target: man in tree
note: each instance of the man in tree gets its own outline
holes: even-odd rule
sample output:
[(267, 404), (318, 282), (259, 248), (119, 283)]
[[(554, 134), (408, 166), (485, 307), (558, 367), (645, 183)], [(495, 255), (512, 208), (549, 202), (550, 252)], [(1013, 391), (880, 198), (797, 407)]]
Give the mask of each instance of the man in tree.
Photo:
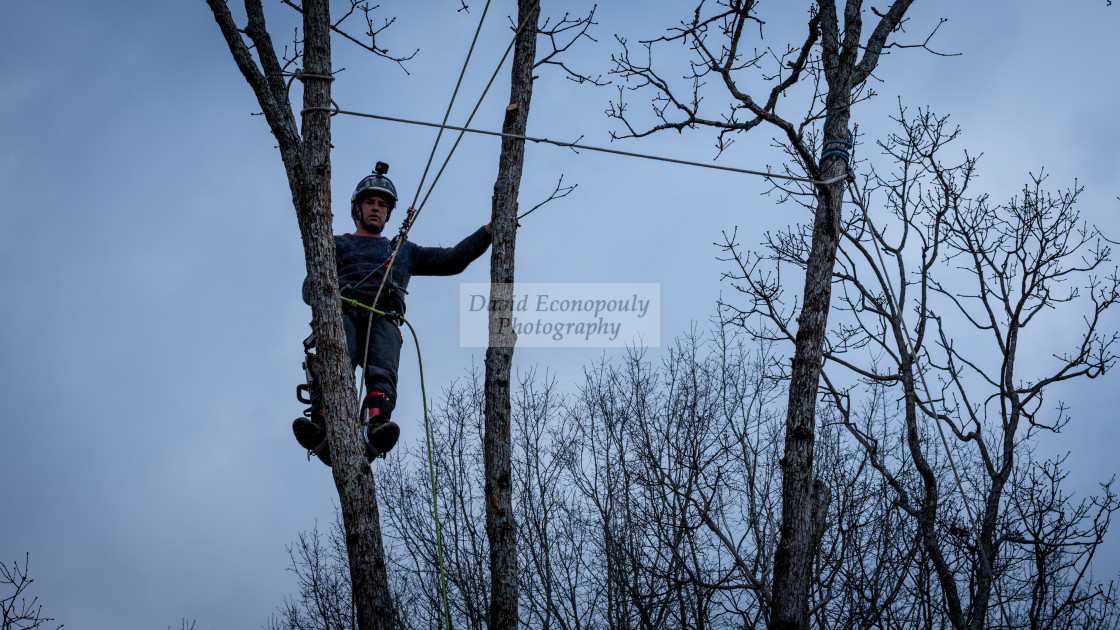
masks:
[[(389, 418), (395, 405), (399, 358), (402, 341), (400, 326), (408, 283), (412, 275), (453, 275), (461, 272), (487, 249), (491, 242), (491, 225), (484, 225), (452, 248), (422, 247), (406, 240), (392, 259), (398, 238), (387, 239), (381, 234), (397, 202), (395, 186), (387, 176), (388, 165), (378, 161), (374, 172), (360, 181), (351, 197), (351, 214), (356, 228), (352, 234), (335, 235), (337, 270), (341, 295), (377, 309), (384, 315), (344, 302), (343, 311), (348, 350), (352, 367), (362, 366), (366, 392), (361, 408), (367, 457), (371, 460), (393, 449), (401, 431)], [(292, 423), (297, 442), (327, 465), (331, 465), (321, 394), (314, 373), (313, 334), (304, 343), (307, 354), (308, 387), (311, 407)], [(305, 278), (302, 298), (309, 304), (309, 287)]]

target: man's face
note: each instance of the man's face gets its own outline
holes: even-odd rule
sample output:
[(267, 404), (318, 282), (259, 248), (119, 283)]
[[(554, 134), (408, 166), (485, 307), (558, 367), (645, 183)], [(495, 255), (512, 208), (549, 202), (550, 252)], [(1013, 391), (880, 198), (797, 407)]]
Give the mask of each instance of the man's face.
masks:
[(358, 221), (363, 229), (373, 234), (380, 234), (384, 228), (390, 209), (390, 203), (387, 199), (380, 195), (371, 195), (363, 199), (360, 203), (358, 209)]

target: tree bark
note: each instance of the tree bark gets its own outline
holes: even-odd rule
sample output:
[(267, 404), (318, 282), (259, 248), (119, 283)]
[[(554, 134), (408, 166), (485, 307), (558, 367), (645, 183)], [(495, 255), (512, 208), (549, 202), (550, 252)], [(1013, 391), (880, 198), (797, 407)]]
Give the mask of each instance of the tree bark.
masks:
[[(492, 630), (514, 630), (518, 624), (518, 583), (516, 533), (512, 502), (510, 391), (512, 357), (516, 336), (511, 329), (518, 194), (524, 163), (524, 140), (506, 137), (502, 141), (492, 207), (491, 304), (497, 305), (489, 313), (489, 342), (485, 364), (485, 472), (486, 528), (489, 545), (491, 582), (488, 627)], [(531, 97), (539, 11), (536, 0), (518, 0), (518, 24), (522, 26), (516, 38), (511, 74), (511, 94), (503, 125), (503, 133), (521, 136), (525, 135)]]
[(347, 351), (338, 288), (330, 192), (330, 81), (320, 78), (331, 76), (330, 20), (328, 0), (305, 0), (303, 4), (304, 28), (304, 74), (304, 108), (301, 133), (297, 130), (280, 65), (268, 34), (259, 0), (246, 0), (248, 23), (245, 32), (257, 51), (261, 68), (255, 63), (223, 0), (207, 0), (238, 66), (255, 93), (278, 144), (287, 174), (304, 246), (317, 348), (316, 367), (322, 390), (334, 476), (345, 528), (353, 596), (360, 630), (389, 630), (399, 626), (389, 593), (373, 476), (365, 457), (360, 424), (354, 410), (357, 398)]

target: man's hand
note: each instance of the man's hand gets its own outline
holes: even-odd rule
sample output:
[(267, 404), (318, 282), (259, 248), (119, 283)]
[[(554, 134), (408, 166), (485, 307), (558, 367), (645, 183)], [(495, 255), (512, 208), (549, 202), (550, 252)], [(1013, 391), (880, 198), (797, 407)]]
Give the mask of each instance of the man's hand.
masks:
[[(493, 231), (491, 223), (486, 223), (488, 224), (484, 225), (485, 229), (492, 235)], [(519, 203), (515, 201), (515, 217), (519, 209)], [(520, 223), (518, 222), (516, 227), (520, 227)], [(493, 197), (492, 200), (493, 202)]]

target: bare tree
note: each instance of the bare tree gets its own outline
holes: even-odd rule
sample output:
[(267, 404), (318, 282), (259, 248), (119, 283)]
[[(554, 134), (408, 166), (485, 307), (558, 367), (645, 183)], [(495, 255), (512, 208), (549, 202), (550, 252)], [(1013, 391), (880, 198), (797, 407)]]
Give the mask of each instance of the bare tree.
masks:
[[(772, 395), (777, 384), (758, 377), (741, 353), (726, 346), (706, 357), (700, 339), (694, 335), (679, 342), (658, 368), (639, 353), (630, 354), (619, 366), (600, 364), (590, 368), (570, 413), (578, 419), (581, 466), (572, 473), (601, 527), (598, 562), (606, 566), (600, 572), (610, 627), (650, 628), (667, 626), (684, 628), (754, 626), (769, 609), (771, 590), (758, 577), (758, 565), (769, 563), (766, 541), (775, 518), (771, 480), (776, 481), (775, 426), (761, 427), (772, 417), (762, 400)], [(762, 458), (750, 458), (746, 469), (735, 465), (741, 449), (760, 449)], [(746, 518), (753, 524), (726, 535), (728, 521), (742, 522)], [(747, 484), (744, 475), (769, 470)], [(730, 439), (733, 433), (750, 437), (741, 442)]]
[(1091, 572), (1093, 559), (1103, 540), (1118, 502), (1110, 483), (1102, 484), (1101, 495), (1074, 501), (1064, 487), (1067, 474), (1063, 467), (1064, 459), (1018, 463), (1009, 485), (1007, 510), (999, 535), (1005, 540), (999, 560), (1004, 569), (1001, 578), (1003, 597), (1008, 603), (1009, 613), (1018, 625), (1032, 629), (1109, 627), (1120, 621), (1114, 582), (1102, 584), (1094, 579)]
[(513, 400), (514, 410), (513, 418), (515, 441), (513, 474), (520, 534), (521, 594), (522, 625), (539, 628), (583, 628), (600, 604), (590, 565), (591, 534), (584, 506), (569, 473), (577, 451), (578, 423), (563, 420), (565, 398), (554, 378), (547, 374), (540, 376), (535, 369), (519, 375)]
[[(366, 630), (397, 627), (397, 615), (389, 591), (374, 482), (360, 436), (359, 418), (353, 413), (356, 394), (346, 348), (333, 243), (330, 192), (330, 85), (332, 77), (330, 33), (340, 22), (332, 23), (328, 0), (307, 0), (297, 7), (303, 16), (303, 38), (288, 65), (302, 60), (299, 76), (304, 83), (303, 104), (298, 125), (289, 100), (285, 69), (277, 55), (267, 28), (260, 0), (245, 0), (247, 27), (238, 29), (224, 0), (207, 0), (237, 65), (254, 93), (278, 145), (289, 183), (303, 241), (318, 354), (316, 364), (322, 390), (329, 445), (333, 456), (333, 472), (347, 534), (350, 576), (359, 629)], [(359, 4), (355, 1), (343, 19), (352, 15)]]
[[(585, 37), (594, 17), (594, 8), (584, 18), (570, 19), (568, 13), (558, 20), (540, 23), (541, 6), (540, 0), (517, 0), (518, 12), (511, 77), (510, 101), (506, 109), (497, 178), (494, 187), (492, 219), (493, 239), (491, 258), (491, 303), (498, 307), (488, 310), (489, 341), (485, 362), (485, 429), (484, 434), (486, 531), (489, 551), (490, 575), (487, 627), (493, 630), (510, 630), (518, 624), (519, 578), (516, 523), (513, 496), (511, 425), (511, 370), (516, 335), (506, 325), (512, 320), (514, 269), (518, 205), (517, 201), (524, 164), (525, 136), (530, 108), (535, 68), (544, 65), (554, 65), (564, 70), (569, 77), (582, 82), (589, 79), (573, 71), (558, 57), (578, 40)], [(552, 48), (538, 60), (537, 40), (544, 37)], [(549, 200), (563, 196), (559, 183)]]
[[(644, 126), (631, 121), (624, 89), (607, 114), (619, 119), (626, 130), (617, 137), (641, 137), (661, 130), (706, 127), (718, 130), (717, 148), (721, 151), (731, 142), (731, 135), (763, 125), (773, 128), (792, 160), (799, 173), (819, 182), (812, 190), (815, 217), (793, 354), (782, 462), (783, 506), (774, 572), (773, 629), (807, 628), (814, 553), (832, 490), (812, 477), (816, 423), (814, 416), (831, 294), (831, 278), (840, 232), (841, 207), (853, 138), (848, 129), (853, 103), (872, 94), (866, 84), (884, 51), (899, 44), (891, 42), (913, 0), (894, 0), (885, 12), (874, 10), (879, 20), (870, 35), (864, 33), (862, 0), (846, 0), (841, 20), (834, 0), (818, 0), (811, 9), (804, 41), (783, 49), (749, 44), (750, 35), (764, 27), (752, 0), (727, 0), (715, 3), (700, 2), (690, 17), (661, 37), (640, 43), (646, 54), (633, 57), (625, 39), (619, 38), (623, 51), (615, 57), (615, 73), (632, 83), (632, 89), (652, 91), (656, 123)], [(679, 42), (691, 49), (690, 71), (683, 85), (667, 78), (653, 66), (654, 48)], [(806, 78), (813, 81), (813, 97), (801, 106), (801, 113), (780, 111), (781, 99)], [(731, 99), (731, 109), (711, 116), (702, 110), (707, 88)], [(823, 117), (820, 158), (809, 129)], [(769, 92), (754, 95), (747, 85), (760, 79)]]
[[(564, 390), (546, 374), (531, 370), (518, 375), (511, 402), (512, 471), (518, 529), (519, 624), (544, 628), (763, 628), (771, 617), (772, 573), (781, 503), (780, 472), (785, 384), (773, 342), (756, 340), (729, 326), (679, 340), (660, 362), (641, 353), (588, 366), (579, 388)], [(815, 474), (835, 489), (815, 562), (810, 607), (814, 628), (930, 628), (950, 625), (934, 568), (917, 523), (883, 475), (872, 471), (873, 456), (852, 436), (840, 409), (822, 406)], [(1107, 525), (1109, 496), (1073, 503), (1060, 490), (1061, 473), (1053, 466), (1011, 479), (1014, 512), (1031, 515), (1012, 533), (1013, 518), (1000, 525), (1018, 542), (1000, 557), (1001, 588), (1015, 627), (1107, 628), (1120, 609), (1110, 585), (1091, 581), (1091, 559)], [(484, 379), (474, 372), (446, 389), (432, 416), (435, 467), (438, 475), (453, 626), (484, 629), (489, 582), (485, 564), (485, 495), (481, 487)], [(409, 602), (409, 627), (426, 629), (440, 624), (434, 526), (424, 482), (428, 466), (414, 445), (416, 457), (396, 458), (383, 495), (398, 601)], [(906, 454), (905, 429), (890, 387), (871, 384), (859, 406), (859, 421), (882, 445), (880, 459), (899, 462)], [(946, 493), (937, 535), (951, 566), (960, 571), (974, 570), (978, 560), (958, 493)], [(937, 475), (949, 479), (948, 464), (939, 460)], [(921, 484), (911, 466), (904, 483)]]
[(295, 574), (299, 591), (298, 597), (286, 598), (279, 610), (267, 623), (268, 630), (355, 630), (358, 626), (349, 581), (348, 557), (343, 520), (338, 510), (326, 536), (316, 527), (309, 532), (300, 532), (297, 541), (287, 547), (290, 561), (288, 570)]
[[(503, 136), (492, 208), (493, 243), (491, 253), (491, 302), (500, 307), (489, 310), (489, 342), (485, 362), (485, 463), (486, 527), (490, 564), (490, 599), (487, 619), (490, 630), (511, 630), (517, 626), (518, 579), (516, 526), (512, 502), (512, 452), (510, 430), (510, 383), (515, 333), (502, 331), (505, 322), (512, 322), (515, 243), (517, 224), (517, 200), (524, 163), (525, 139)], [(539, 0), (518, 0), (518, 30), (514, 44), (514, 56), (511, 72), (511, 90), (502, 131), (513, 136), (525, 136), (531, 100), (539, 15)]]
[[(984, 196), (968, 196), (977, 161), (966, 154), (957, 164), (945, 164), (944, 149), (959, 133), (927, 110), (909, 118), (903, 110), (898, 119), (901, 131), (879, 145), (894, 165), (890, 174), (867, 176), (867, 192), (857, 196), (842, 225), (839, 261), (833, 273), (841, 316), (826, 341), (825, 390), (837, 416), (863, 450), (896, 502), (914, 521), (922, 550), (914, 566), (936, 578), (908, 585), (928, 619), (945, 618), (954, 629), (989, 627), (994, 608), (1003, 626), (1049, 627), (1089, 608), (1095, 598), (1107, 599), (1112, 590), (1086, 582), (1086, 570), (1118, 504), (1109, 485), (1093, 500), (1074, 505), (1061, 491), (1058, 463), (1034, 461), (1031, 444), (1038, 432), (1059, 430), (1069, 418), (1063, 404), (1050, 417), (1042, 403), (1045, 390), (1064, 380), (1099, 376), (1115, 363), (1116, 334), (1102, 329), (1102, 315), (1120, 300), (1120, 281), (1109, 263), (1108, 241), (1096, 229), (1081, 222), (1075, 207), (1079, 188), (1054, 194), (1042, 190), (1042, 177), (1034, 177), (1021, 197), (996, 207)], [(813, 236), (804, 228), (769, 237), (763, 256), (741, 255), (728, 239), (738, 269), (732, 277), (749, 298), (747, 307), (728, 306), (732, 320), (744, 324), (754, 315), (767, 323), (754, 334), (794, 343), (793, 318), (776, 278), (784, 265), (806, 266)], [(1029, 349), (1052, 335), (1031, 335), (1052, 311), (1080, 324), (1069, 328), (1071, 350), (1055, 352), (1049, 366)], [(883, 193), (884, 211), (871, 207), (872, 193)]]
[[(2, 616), (2, 630), (34, 630), (51, 624), (55, 619), (43, 615), (37, 596), (33, 596), (28, 600), (29, 590), (34, 581), (29, 572), (29, 553), (27, 553), (22, 567), (18, 562), (13, 562), (11, 566), (0, 564), (0, 589), (4, 589), (0, 596), (0, 616)], [(64, 627), (60, 623), (55, 629)]]

